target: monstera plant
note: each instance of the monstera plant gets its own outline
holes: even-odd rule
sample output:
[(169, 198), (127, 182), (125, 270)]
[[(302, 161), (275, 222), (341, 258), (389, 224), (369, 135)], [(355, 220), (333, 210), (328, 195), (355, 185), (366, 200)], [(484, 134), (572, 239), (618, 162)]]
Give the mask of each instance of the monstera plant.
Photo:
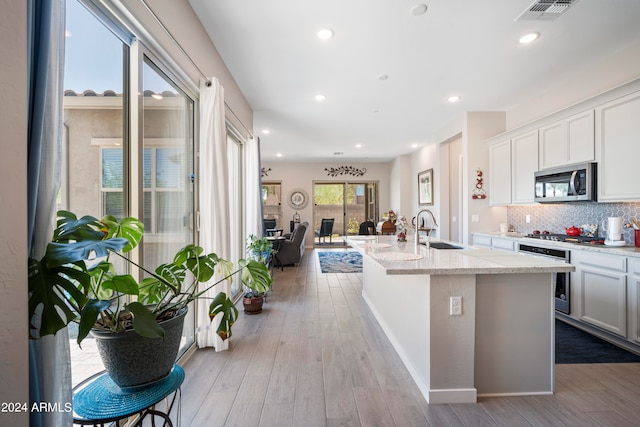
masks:
[[(72, 322), (78, 323), (78, 345), (90, 334), (113, 335), (133, 332), (137, 335), (149, 339), (154, 343), (166, 340), (163, 322), (185, 314), (191, 302), (204, 296), (206, 292), (217, 284), (238, 275), (243, 284), (251, 282), (270, 286), (272, 279), (265, 264), (252, 260), (240, 260), (237, 266), (213, 253), (205, 254), (203, 248), (195, 245), (188, 245), (177, 251), (173, 259), (156, 267), (153, 271), (131, 260), (127, 255), (142, 240), (144, 223), (134, 217), (118, 220), (111, 215), (100, 219), (90, 216), (78, 217), (72, 212), (58, 211), (57, 227), (42, 259), (29, 259), (29, 312), (31, 337), (54, 334)], [(216, 332), (224, 340), (231, 336), (231, 328), (239, 313), (228, 295), (220, 291), (209, 304), (209, 317), (222, 316)], [(142, 270), (145, 277), (138, 282), (129, 272), (117, 273), (113, 258), (122, 260), (118, 265), (130, 265), (129, 271)], [(218, 271), (217, 280), (212, 280)]]

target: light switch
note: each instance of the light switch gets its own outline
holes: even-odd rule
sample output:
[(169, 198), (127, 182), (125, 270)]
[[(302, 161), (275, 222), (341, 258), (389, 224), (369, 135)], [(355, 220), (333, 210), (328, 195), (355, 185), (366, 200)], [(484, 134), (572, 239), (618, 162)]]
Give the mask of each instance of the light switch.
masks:
[(472, 215), (471, 222), (477, 223), (478, 221), (479, 223), (479, 215)]

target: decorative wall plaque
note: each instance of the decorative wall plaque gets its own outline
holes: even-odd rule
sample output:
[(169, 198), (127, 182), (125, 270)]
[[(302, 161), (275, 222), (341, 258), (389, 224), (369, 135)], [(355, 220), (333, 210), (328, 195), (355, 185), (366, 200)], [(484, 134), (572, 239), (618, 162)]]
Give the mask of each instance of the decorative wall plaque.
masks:
[(329, 176), (335, 177), (341, 175), (362, 176), (366, 173), (367, 169), (365, 168), (358, 168), (351, 166), (341, 166), (336, 168), (332, 167), (328, 168), (325, 168), (325, 170)]

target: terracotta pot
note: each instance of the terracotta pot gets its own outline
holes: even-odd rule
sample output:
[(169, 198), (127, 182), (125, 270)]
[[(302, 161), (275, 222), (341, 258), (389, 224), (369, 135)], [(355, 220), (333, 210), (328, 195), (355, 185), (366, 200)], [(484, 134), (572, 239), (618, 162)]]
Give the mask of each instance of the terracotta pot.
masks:
[(261, 313), (264, 301), (264, 297), (265, 296), (261, 295), (256, 297), (243, 297), (243, 301), (244, 311), (247, 314), (256, 314)]

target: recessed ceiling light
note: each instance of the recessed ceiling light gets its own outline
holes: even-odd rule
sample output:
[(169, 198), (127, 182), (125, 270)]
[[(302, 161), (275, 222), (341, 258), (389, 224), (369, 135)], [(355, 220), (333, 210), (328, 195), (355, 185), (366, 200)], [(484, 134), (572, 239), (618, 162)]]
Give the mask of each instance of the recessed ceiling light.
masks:
[(315, 97), (316, 101), (320, 102), (326, 100), (326, 95), (321, 94), (317, 94)]
[(413, 148), (417, 148), (418, 146), (418, 144), (416, 143), (414, 143), (410, 146)]
[(386, 74), (382, 74), (378, 76), (377, 79), (381, 81), (387, 80), (390, 77)]
[(357, 148), (361, 148), (362, 146), (363, 145), (359, 143), (354, 146)]
[(415, 16), (419, 16), (424, 14), (427, 10), (428, 9), (426, 4), (417, 4), (410, 8), (410, 13)]
[(453, 95), (453, 96), (448, 97), (448, 101), (451, 103), (453, 103), (458, 102), (461, 98), (461, 97), (457, 95)]
[(271, 131), (268, 129), (264, 129), (263, 128), (262, 133), (266, 135), (270, 134)]
[(326, 28), (327, 29), (322, 29), (317, 32), (317, 37), (323, 40), (326, 40), (331, 38), (334, 34), (333, 30)]
[(523, 44), (527, 44), (532, 42), (537, 39), (540, 35), (539, 33), (535, 32), (534, 33), (530, 33), (523, 36), (519, 39), (519, 43)]
[(277, 153), (276, 156), (278, 157), (282, 157), (282, 153)]

